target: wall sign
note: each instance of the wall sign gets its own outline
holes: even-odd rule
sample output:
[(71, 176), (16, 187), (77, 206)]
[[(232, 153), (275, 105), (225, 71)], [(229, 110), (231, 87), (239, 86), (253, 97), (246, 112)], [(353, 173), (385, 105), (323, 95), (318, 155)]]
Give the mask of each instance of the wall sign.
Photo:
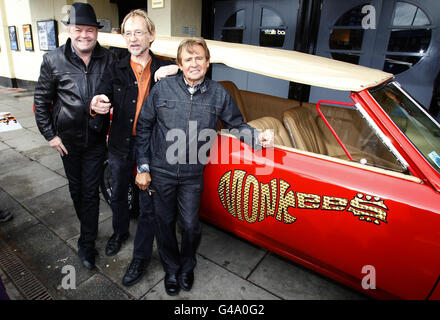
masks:
[(25, 49), (27, 51), (34, 51), (34, 47), (33, 43), (32, 32), (31, 24), (26, 24), (22, 26), (23, 28), (23, 34)]
[(17, 38), (16, 27), (14, 26), (8, 26), (9, 39), (10, 39), (11, 50), (18, 51), (19, 51), (18, 43)]
[(56, 20), (47, 20), (43, 21), (37, 21), (37, 27), (39, 39), (39, 45), (41, 51), (50, 51), (55, 49), (58, 45), (57, 29), (57, 25)]
[(160, 8), (164, 8), (164, 0), (153, 0), (152, 3), (152, 9)]

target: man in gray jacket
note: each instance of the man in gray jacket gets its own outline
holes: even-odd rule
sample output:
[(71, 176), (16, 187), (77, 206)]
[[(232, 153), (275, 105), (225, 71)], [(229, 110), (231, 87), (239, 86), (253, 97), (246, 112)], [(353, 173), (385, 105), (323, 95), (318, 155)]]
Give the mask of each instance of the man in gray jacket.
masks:
[[(176, 295), (180, 288), (188, 292), (192, 287), (194, 279), (194, 268), (196, 264), (196, 250), (201, 236), (201, 227), (198, 216), (203, 185), (203, 171), (206, 164), (198, 158), (194, 159), (193, 154), (198, 155), (204, 143), (198, 138), (202, 130), (211, 129), (214, 133), (220, 119), (226, 129), (236, 128), (247, 144), (265, 146), (273, 144), (273, 132), (267, 131), (262, 133), (244, 123), (240, 112), (234, 100), (220, 84), (204, 77), (209, 67), (210, 54), (205, 41), (199, 37), (183, 40), (178, 49), (177, 62), (183, 73), (173, 77), (165, 78), (153, 88), (142, 109), (138, 121), (135, 144), (137, 163), (136, 183), (140, 189), (152, 194), (159, 252), (166, 274), (164, 282), (166, 291), (169, 295)], [(175, 232), (175, 218), (177, 214), (182, 233), (181, 250), (179, 250)], [(170, 150), (174, 150), (177, 143), (177, 159)], [(179, 132), (186, 136), (179, 143)], [(173, 133), (177, 135), (177, 142), (172, 137)]]

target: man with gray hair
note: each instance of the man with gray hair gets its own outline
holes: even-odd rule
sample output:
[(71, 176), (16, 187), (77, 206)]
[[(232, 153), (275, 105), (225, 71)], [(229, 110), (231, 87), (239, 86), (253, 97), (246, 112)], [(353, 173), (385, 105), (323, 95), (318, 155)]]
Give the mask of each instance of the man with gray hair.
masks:
[(71, 5), (68, 21), (63, 22), (67, 27), (69, 38), (65, 44), (44, 55), (39, 78), (35, 89), (34, 100), (36, 122), (40, 131), (51, 147), (57, 151), (61, 156), (68, 181), (70, 193), (77, 216), (80, 221), (80, 236), (78, 240), (78, 253), (82, 263), (87, 268), (92, 270), (95, 266), (95, 257), (97, 253), (95, 246), (95, 241), (97, 237), (99, 209), (99, 184), (106, 151), (106, 136), (108, 128), (103, 121), (96, 121), (89, 111), (89, 103), (94, 94), (104, 72), (112, 64), (113, 56), (107, 49), (101, 47), (97, 41), (98, 29), (104, 27), (98, 23), (93, 7), (87, 3), (76, 2)]
[[(191, 38), (182, 41), (178, 47), (177, 62), (183, 73), (173, 77), (165, 78), (153, 88), (141, 111), (138, 120), (135, 149), (136, 149), (137, 170), (136, 183), (140, 189), (152, 194), (156, 227), (156, 237), (165, 275), (164, 283), (167, 294), (176, 296), (181, 288), (186, 291), (191, 290), (194, 279), (194, 269), (196, 265), (196, 252), (201, 234), (201, 226), (198, 215), (203, 187), (203, 174), (205, 163), (200, 159), (188, 159), (193, 149), (197, 155), (205, 143), (197, 137), (204, 130), (216, 131), (219, 119), (226, 129), (236, 128), (245, 141), (251, 145), (257, 147), (273, 145), (273, 132), (269, 131), (260, 132), (243, 122), (242, 116), (236, 104), (230, 95), (220, 84), (205, 77), (210, 64), (210, 53), (206, 43), (202, 38)], [(170, 161), (168, 151), (174, 147), (176, 141), (168, 138), (171, 132), (190, 133), (181, 142), (179, 148), (182, 154), (178, 155), (179, 161)], [(177, 216), (182, 235), (180, 251), (175, 232), (175, 220)]]
[[(127, 14), (121, 25), (122, 35), (126, 42), (129, 55), (125, 56), (109, 68), (103, 78), (91, 103), (91, 111), (100, 114), (99, 117), (108, 114), (111, 105), (113, 109), (113, 115), (109, 138), (109, 162), (112, 179), (111, 205), (113, 213), (113, 233), (107, 243), (105, 254), (111, 256), (118, 253), (123, 243), (129, 236), (129, 221), (130, 217), (127, 198), (130, 183), (133, 178), (133, 170), (135, 162), (134, 142), (137, 130), (136, 126), (138, 117), (144, 102), (150, 91), (158, 80), (168, 75), (177, 73), (178, 68), (173, 61), (158, 58), (149, 49), (155, 38), (155, 25), (144, 10), (136, 9)], [(139, 205), (140, 213), (134, 243), (133, 258), (123, 278), (122, 283), (127, 286), (137, 283), (142, 277), (151, 258), (154, 238), (152, 206), (150, 196), (142, 191), (139, 195)]]

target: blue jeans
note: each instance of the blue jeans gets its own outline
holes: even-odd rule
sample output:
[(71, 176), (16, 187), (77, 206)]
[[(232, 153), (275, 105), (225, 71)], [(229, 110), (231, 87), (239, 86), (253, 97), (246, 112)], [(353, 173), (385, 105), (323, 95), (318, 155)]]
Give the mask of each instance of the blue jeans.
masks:
[[(156, 226), (156, 235), (160, 256), (166, 273), (173, 274), (192, 271), (196, 265), (196, 251), (200, 241), (201, 235), (201, 225), (199, 221), (199, 213), (200, 203), (203, 187), (203, 176), (183, 177), (174, 177), (151, 169), (151, 175), (152, 179), (151, 188), (156, 191), (152, 193)], [(176, 236), (175, 221), (176, 217), (180, 227), (182, 237), (180, 250), (179, 250)]]

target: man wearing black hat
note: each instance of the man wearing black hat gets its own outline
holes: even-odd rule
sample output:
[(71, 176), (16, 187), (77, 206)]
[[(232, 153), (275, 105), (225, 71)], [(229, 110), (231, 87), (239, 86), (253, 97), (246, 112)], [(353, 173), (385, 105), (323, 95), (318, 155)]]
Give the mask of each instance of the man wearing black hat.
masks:
[(97, 236), (99, 208), (99, 183), (106, 150), (106, 134), (108, 130), (108, 121), (94, 118), (90, 113), (89, 104), (105, 70), (112, 62), (112, 54), (106, 49), (101, 47), (97, 41), (98, 29), (103, 27), (97, 22), (93, 7), (89, 4), (76, 2), (72, 4), (68, 19), (65, 23), (69, 37), (66, 44), (44, 55), (39, 78), (35, 90), (34, 100), (36, 121), (39, 129), (51, 147), (60, 153), (69, 183), (69, 188), (76, 213), (80, 221), (80, 236), (78, 240), (78, 252), (83, 265), (92, 270), (95, 266), (95, 241)]

